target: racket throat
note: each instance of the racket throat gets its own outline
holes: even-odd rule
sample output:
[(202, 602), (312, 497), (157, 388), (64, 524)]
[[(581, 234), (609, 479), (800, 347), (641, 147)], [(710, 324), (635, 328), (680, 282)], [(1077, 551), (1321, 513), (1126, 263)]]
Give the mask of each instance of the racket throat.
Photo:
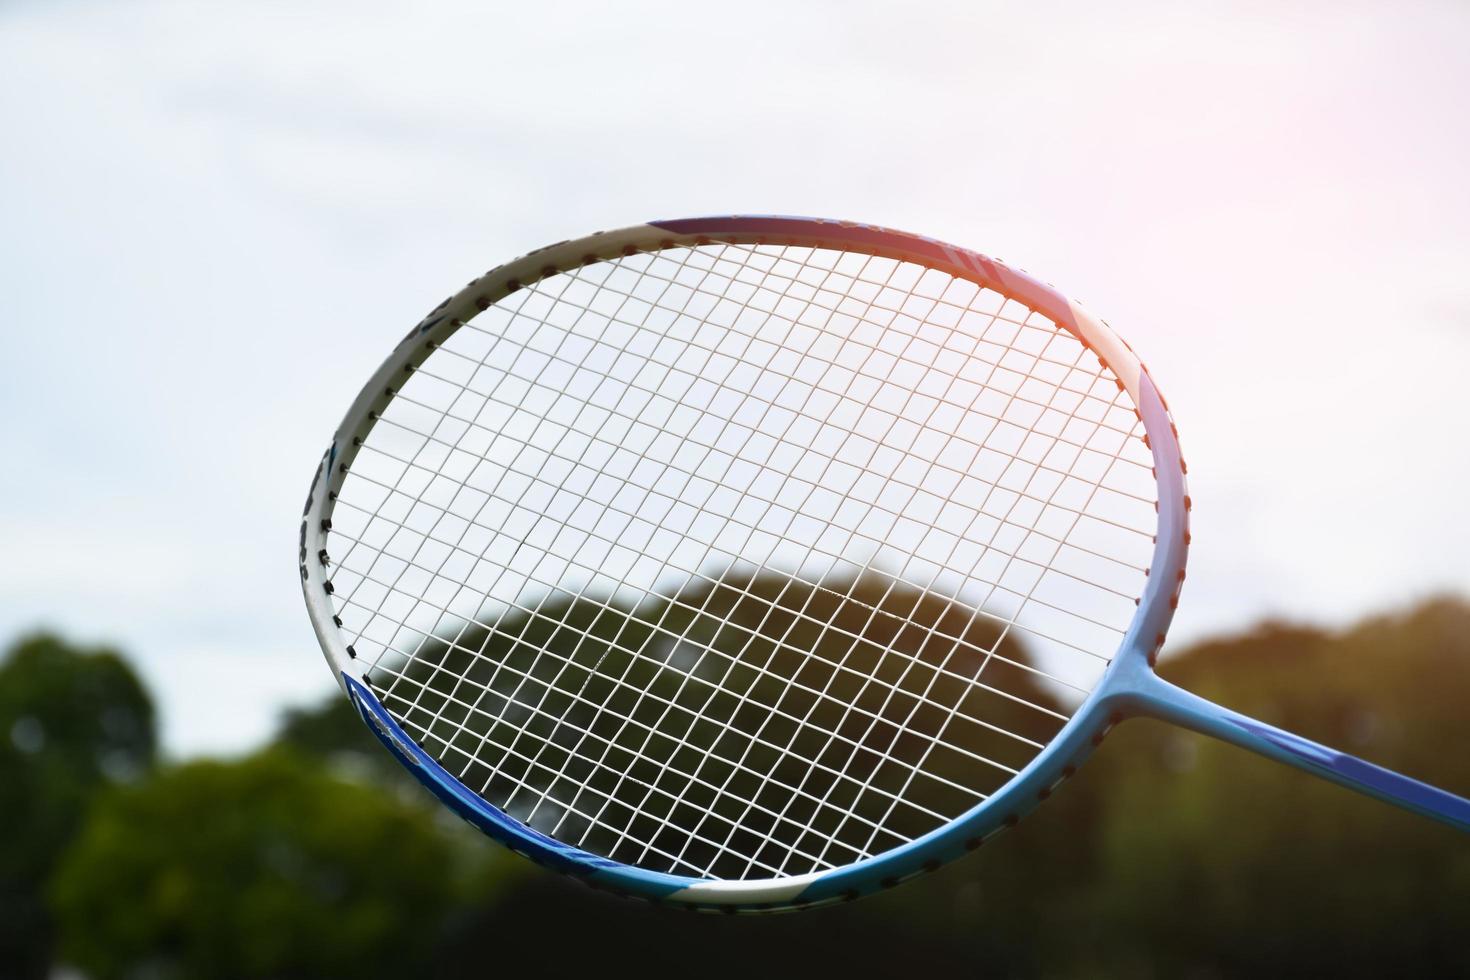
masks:
[(1470, 801), (1210, 702), (1172, 684), (1141, 664), (1119, 662), (1104, 705), (1109, 717), (1147, 716), (1159, 719), (1257, 753), (1371, 797), (1465, 830), (1470, 830)]

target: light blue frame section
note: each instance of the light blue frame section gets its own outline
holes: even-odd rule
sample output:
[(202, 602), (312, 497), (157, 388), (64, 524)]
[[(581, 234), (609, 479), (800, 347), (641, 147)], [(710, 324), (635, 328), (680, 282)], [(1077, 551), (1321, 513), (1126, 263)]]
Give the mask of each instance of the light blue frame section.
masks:
[(1240, 714), (1176, 687), (1145, 668), (1134, 667), (1120, 672), (1110, 693), (1128, 712), (1157, 718), (1247, 749), (1390, 804), (1443, 822), (1464, 831), (1470, 831), (1470, 801), (1429, 785)]

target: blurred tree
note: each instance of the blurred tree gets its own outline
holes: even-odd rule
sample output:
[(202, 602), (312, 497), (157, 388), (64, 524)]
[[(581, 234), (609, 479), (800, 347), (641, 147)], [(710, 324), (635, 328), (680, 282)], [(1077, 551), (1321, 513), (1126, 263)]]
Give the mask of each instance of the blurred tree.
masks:
[(422, 801), (433, 799), (387, 751), (366, 726), (355, 708), (340, 692), (335, 692), (313, 707), (291, 707), (283, 715), (274, 744), (316, 759), (338, 776), (390, 787), (411, 797), (423, 792)]
[(467, 904), (453, 913), (455, 918), (476, 915), (483, 905), (499, 898), (507, 890), (518, 886), (521, 878), (536, 872), (535, 866), (487, 840), (478, 830), (465, 823), (445, 807), (385, 750), (378, 738), (370, 732), (351, 703), (339, 693), (334, 693), (315, 706), (290, 708), (283, 714), (280, 729), (272, 745), (312, 760), (333, 776), (370, 787), (376, 792), (391, 794), (407, 805), (421, 807), (424, 819), (456, 852), (455, 860), (467, 884), (463, 897)]
[[(1395, 974), (1470, 975), (1470, 949), (1460, 935), (1470, 899), (1470, 852), (1456, 833), (1238, 750), (1149, 722), (1129, 722), (1037, 812), (965, 861), (869, 900), (794, 916), (747, 918), (695, 916), (608, 897), (515, 860), (450, 818), (384, 752), (343, 698), (288, 714), (274, 749), (241, 763), (197, 763), (104, 795), (57, 877), (53, 891), (71, 960), (96, 976), (315, 976), (347, 973), (471, 977), (491, 969), (533, 976), (698, 969), (709, 977), (827, 971), (858, 978), (915, 974), (1081, 977), (1366, 975)], [(1470, 691), (1470, 604), (1446, 600), (1335, 633), (1273, 624), (1166, 659), (1161, 669), (1170, 679), (1223, 703), (1459, 792), (1470, 792), (1470, 754), (1458, 751)], [(509, 620), (469, 635), (473, 648), (495, 658), (526, 658), (546, 647), (607, 667), (602, 647), (564, 636), (568, 623), (615, 630), (673, 664), (680, 650), (651, 643), (632, 616), (584, 604), (542, 606), (545, 622)], [(446, 645), (406, 671), (412, 677), (451, 656)], [(708, 625), (691, 616), (679, 630), (694, 636)]]
[[(1470, 975), (1470, 950), (1461, 933), (1470, 898), (1470, 856), (1461, 834), (1239, 750), (1148, 721), (1121, 725), (1092, 760), (1039, 810), (965, 861), (866, 901), (789, 917), (725, 919), (683, 915), (604, 896), (540, 874), (450, 932), (429, 973), (452, 977), (476, 976), (492, 961), (529, 976), (558, 976), (596, 969), (654, 973), (699, 966), (709, 976), (830, 971), (855, 978), (918, 975), (1094, 977)], [(1402, 616), (1373, 619), (1341, 634), (1269, 624), (1241, 637), (1201, 645), (1163, 662), (1166, 677), (1221, 702), (1462, 793), (1470, 792), (1470, 755), (1458, 750), (1470, 693), (1470, 604), (1438, 600)], [(577, 923), (578, 944), (557, 941), (567, 923)]]
[(422, 808), (360, 783), (326, 775), (317, 762), (278, 747), (238, 762), (198, 762), (168, 770), (139, 785), (116, 790), (99, 799), (83, 831), (58, 870), (52, 890), (66, 960), (100, 980), (129, 976), (234, 978), (239, 977), (408, 976), (423, 962), (472, 872)]
[(311, 707), (291, 707), (284, 712), (276, 738), (277, 744), (288, 746), (306, 754), (327, 758), (345, 756), (353, 760), (352, 765), (374, 764), (381, 757), (396, 769), (401, 769), (382, 749), (381, 744), (365, 725), (355, 708), (339, 692), (335, 692), (318, 705)]
[(77, 831), (88, 803), (100, 787), (138, 777), (152, 766), (156, 748), (153, 707), (145, 689), (119, 654), (111, 649), (74, 646), (51, 634), (37, 634), (15, 642), (0, 665), (0, 808), (6, 830), (0, 837), (0, 969), (7, 977), (42, 977), (49, 971), (53, 929), (44, 900), (44, 882), (58, 856)]

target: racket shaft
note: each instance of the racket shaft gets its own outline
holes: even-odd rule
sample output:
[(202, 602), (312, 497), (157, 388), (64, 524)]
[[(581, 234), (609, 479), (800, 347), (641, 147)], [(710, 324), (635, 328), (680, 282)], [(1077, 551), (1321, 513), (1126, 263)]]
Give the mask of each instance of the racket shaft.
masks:
[(1149, 671), (1139, 671), (1123, 700), (1133, 710), (1224, 741), (1313, 774), (1366, 795), (1464, 830), (1470, 830), (1470, 800), (1322, 745), (1215, 704), (1168, 683)]

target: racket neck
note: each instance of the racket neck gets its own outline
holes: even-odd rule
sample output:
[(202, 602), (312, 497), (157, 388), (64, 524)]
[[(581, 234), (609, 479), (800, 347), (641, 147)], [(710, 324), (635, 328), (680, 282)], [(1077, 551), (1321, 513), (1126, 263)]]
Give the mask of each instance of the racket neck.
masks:
[(1164, 680), (1146, 666), (1119, 664), (1110, 695), (1113, 711), (1156, 718), (1263, 755), (1371, 797), (1465, 830), (1470, 830), (1470, 801), (1439, 789), (1236, 712), (1195, 695)]

